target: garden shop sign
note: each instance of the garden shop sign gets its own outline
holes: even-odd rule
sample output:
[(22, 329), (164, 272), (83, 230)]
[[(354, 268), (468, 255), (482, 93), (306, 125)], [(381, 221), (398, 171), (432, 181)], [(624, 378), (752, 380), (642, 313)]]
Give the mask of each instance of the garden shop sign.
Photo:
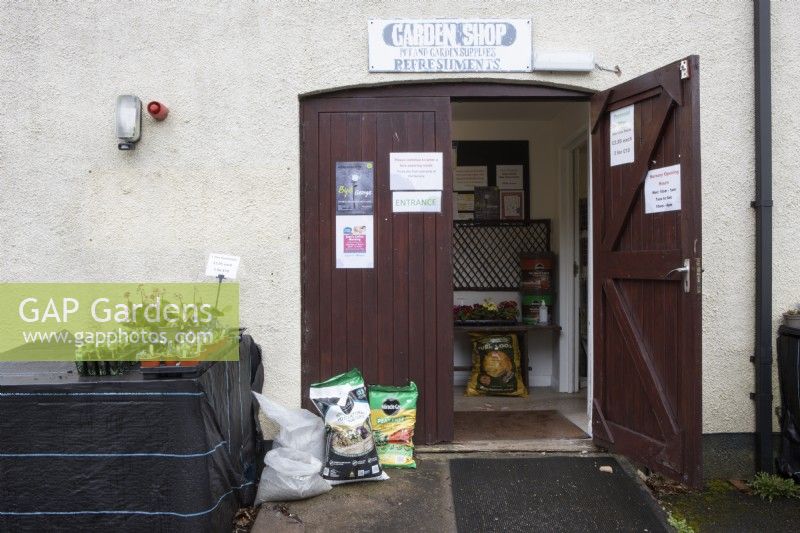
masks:
[(368, 24), (369, 44), (369, 72), (530, 72), (532, 68), (532, 27), (530, 19), (491, 19), (485, 20), (434, 19), (430, 20), (370, 20)]
[(239, 308), (239, 287), (237, 283), (164, 283), (142, 284), (114, 283), (1, 283), (0, 288), (0, 361), (173, 361), (177, 360), (196, 361), (238, 360)]

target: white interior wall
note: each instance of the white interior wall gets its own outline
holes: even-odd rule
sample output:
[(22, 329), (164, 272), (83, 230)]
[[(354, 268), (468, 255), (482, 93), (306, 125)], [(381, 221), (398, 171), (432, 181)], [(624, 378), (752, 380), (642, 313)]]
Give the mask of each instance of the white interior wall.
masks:
[[(588, 116), (588, 104), (559, 102), (530, 104), (522, 103), (485, 104), (480, 102), (453, 103), (452, 140), (527, 140), (529, 144), (531, 219), (551, 219), (551, 252), (559, 253), (560, 148), (570, 141), (586, 124)], [(530, 332), (527, 336), (526, 343), (530, 367), (529, 382), (534, 386), (546, 386), (559, 389), (559, 335), (543, 330)], [(514, 300), (520, 303), (519, 292), (455, 291), (453, 304), (475, 304), (489, 297), (496, 303), (505, 300)], [(454, 339), (454, 364), (460, 367), (471, 363), (471, 349), (468, 334), (456, 332)], [(455, 386), (464, 386), (469, 376), (467, 371), (456, 371), (454, 378)], [(559, 321), (563, 300), (558, 292), (554, 320)], [(563, 331), (560, 338), (565, 338)]]

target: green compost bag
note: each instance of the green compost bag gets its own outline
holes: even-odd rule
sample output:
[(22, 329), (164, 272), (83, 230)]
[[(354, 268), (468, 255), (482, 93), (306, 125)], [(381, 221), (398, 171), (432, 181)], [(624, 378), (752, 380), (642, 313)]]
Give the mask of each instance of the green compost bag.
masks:
[(326, 441), (322, 477), (333, 485), (357, 481), (389, 479), (381, 468), (375, 446), (370, 421), (370, 411), (365, 383), (361, 374), (356, 368), (347, 372), (333, 377), (323, 382), (310, 385), (310, 398), (322, 416), (325, 426)]
[(385, 467), (410, 468), (416, 468), (413, 453), (414, 449), (413, 438), (416, 416), (416, 406), (418, 395), (418, 391), (414, 382), (409, 382), (407, 386), (395, 386), (373, 385), (369, 387), (369, 399), (371, 414), (372, 427), (380, 464)]

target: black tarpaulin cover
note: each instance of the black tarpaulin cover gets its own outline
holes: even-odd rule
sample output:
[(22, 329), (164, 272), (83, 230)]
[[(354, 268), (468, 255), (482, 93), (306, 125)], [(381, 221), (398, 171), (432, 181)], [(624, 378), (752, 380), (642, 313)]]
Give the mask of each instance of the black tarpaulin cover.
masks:
[(239, 362), (215, 362), (197, 378), (144, 380), (138, 371), (123, 376), (79, 378), (70, 363), (0, 363), (0, 531), (231, 531), (231, 520), (238, 507), (253, 503), (257, 478), (257, 428), (251, 390), (261, 391), (263, 380), (260, 349), (247, 334), (242, 336)]

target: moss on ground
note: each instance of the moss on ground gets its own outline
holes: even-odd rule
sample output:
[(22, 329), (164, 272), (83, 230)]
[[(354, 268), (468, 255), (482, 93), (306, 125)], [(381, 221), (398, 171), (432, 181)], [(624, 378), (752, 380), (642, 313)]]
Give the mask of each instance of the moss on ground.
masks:
[(701, 491), (680, 491), (672, 490), (658, 495), (659, 500), (667, 512), (678, 522), (682, 522), (689, 526), (695, 533), (721, 531), (765, 531), (776, 532), (797, 530), (797, 518), (800, 514), (800, 500), (787, 498), (768, 501), (751, 494), (745, 494), (737, 490), (726, 480), (709, 480)]

